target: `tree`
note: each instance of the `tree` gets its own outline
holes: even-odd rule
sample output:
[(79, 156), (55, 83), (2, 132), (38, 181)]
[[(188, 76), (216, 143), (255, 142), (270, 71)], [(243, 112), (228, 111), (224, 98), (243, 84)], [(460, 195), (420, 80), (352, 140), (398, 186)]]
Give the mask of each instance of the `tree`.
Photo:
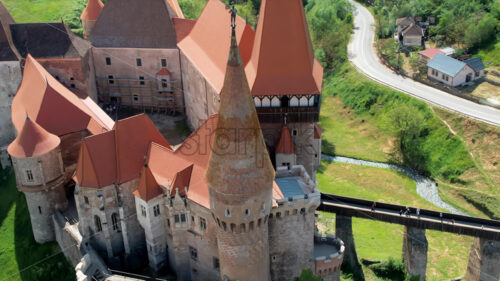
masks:
[(309, 270), (303, 270), (299, 278), (299, 281), (319, 281), (323, 280), (321, 278), (314, 275), (312, 271), (308, 269)]
[(411, 140), (419, 137), (423, 129), (423, 125), (425, 120), (421, 112), (416, 107), (405, 104), (396, 104), (394, 108), (389, 114), (390, 128), (398, 139), (399, 147), (403, 154), (406, 148), (406, 144)]
[(480, 19), (477, 25), (473, 24), (469, 24), (469, 25), (465, 33), (465, 40), (466, 44), (470, 47), (477, 47), (494, 39), (496, 35), (495, 32), (497, 24), (497, 20), (491, 14), (487, 14)]

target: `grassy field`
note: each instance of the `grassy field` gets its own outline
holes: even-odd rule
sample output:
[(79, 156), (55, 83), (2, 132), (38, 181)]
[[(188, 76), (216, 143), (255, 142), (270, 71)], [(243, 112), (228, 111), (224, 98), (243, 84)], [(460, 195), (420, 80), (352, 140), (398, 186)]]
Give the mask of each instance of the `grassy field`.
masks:
[(59, 22), (65, 16), (72, 13), (71, 12), (76, 8), (80, 1), (72, 0), (4, 0), (2, 1), (13, 17), (18, 22)]
[(355, 114), (352, 109), (344, 107), (340, 99), (330, 96), (325, 96), (322, 101), (322, 108), (319, 123), (323, 131), (322, 138), (322, 149), (323, 153), (333, 155), (339, 155), (372, 161), (386, 162), (390, 159), (390, 155), (394, 149), (394, 140), (388, 132), (384, 132), (374, 125), (371, 116), (367, 115), (360, 116)]
[(18, 192), (15, 186), (15, 179), (12, 173), (8, 173), (4, 171), (0, 171), (0, 276), (0, 280), (22, 280), (26, 281), (45, 280), (75, 280), (74, 271), (71, 264), (62, 254), (57, 244), (53, 242), (40, 245), (35, 242), (32, 233), (30, 220), (25, 198), (22, 193)]
[[(390, 170), (346, 164), (323, 162), (321, 170), (317, 177), (321, 191), (343, 195), (399, 204), (417, 206), (430, 209), (438, 209), (418, 196), (415, 190), (415, 183), (405, 176)], [(466, 272), (468, 252), (473, 238), (469, 237), (434, 231), (427, 231), (427, 237), (429, 245), (427, 275), (427, 280), (440, 280), (454, 278), (462, 275)], [(353, 230), (357, 251), (359, 258), (387, 261), (391, 258), (398, 260), (402, 258), (402, 243), (404, 227), (397, 225), (357, 218), (353, 218)], [(320, 232), (328, 229), (331, 233), (334, 228), (334, 215), (323, 213), (319, 214)], [(375, 280), (373, 272), (366, 274), (368, 280)], [(364, 266), (365, 271), (369, 270)]]

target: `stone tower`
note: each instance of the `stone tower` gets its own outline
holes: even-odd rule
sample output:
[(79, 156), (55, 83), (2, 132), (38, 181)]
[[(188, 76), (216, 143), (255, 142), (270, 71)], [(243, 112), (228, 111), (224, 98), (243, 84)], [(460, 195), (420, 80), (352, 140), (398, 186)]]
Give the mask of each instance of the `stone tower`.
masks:
[(86, 7), (82, 13), (80, 17), (82, 23), (84, 34), (84, 38), (88, 38), (102, 9), (104, 5), (101, 0), (88, 0)]
[(63, 210), (67, 208), (67, 201), (63, 187), (64, 183), (64, 172), (61, 154), (59, 137), (49, 133), (35, 122), (27, 118), (18, 136), (8, 147), (8, 153), (11, 155), (15, 172), (17, 185), (18, 189), (25, 194), (30, 216), (35, 242), (42, 243), (55, 240), (55, 236), (52, 216), (56, 210)]
[(239, 53), (233, 24), (230, 50), (224, 85), (221, 92), (221, 102), (219, 111), (217, 127), (206, 177), (209, 190), (211, 211), (218, 226), (217, 235), (221, 277), (225, 280), (270, 280), (270, 266), (268, 234), (268, 216), (272, 207), (272, 188), (275, 174), (268, 154)]

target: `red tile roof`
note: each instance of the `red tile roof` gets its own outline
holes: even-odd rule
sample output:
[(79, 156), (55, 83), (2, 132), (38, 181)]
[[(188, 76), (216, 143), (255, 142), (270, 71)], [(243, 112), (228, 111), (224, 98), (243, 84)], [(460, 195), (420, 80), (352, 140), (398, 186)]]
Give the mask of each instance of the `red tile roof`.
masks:
[(420, 54), (430, 59), (432, 59), (437, 53), (445, 55), (445, 52), (441, 51), (440, 49), (434, 48), (428, 48), (430, 49), (423, 50), (418, 53)]
[(175, 30), (177, 37), (177, 42), (180, 42), (190, 33), (196, 22), (195, 20), (189, 19), (178, 18), (174, 18), (172, 19), (174, 24)]
[(248, 81), (253, 95), (321, 94), (323, 70), (321, 66), (314, 57), (313, 50), (301, 0), (262, 0), (259, 19), (250, 61), (246, 67)]
[(88, 0), (88, 2), (79, 19), (91, 21), (96, 21), (104, 5), (101, 1), (102, 0)]
[(158, 72), (155, 74), (158, 76), (166, 76), (171, 75), (171, 73), (167, 68), (163, 68)]
[(275, 175), (274, 169), (271, 163), (255, 108), (239, 53), (235, 32), (233, 29), (231, 39), (231, 44), (223, 87), (220, 95), (221, 99), (216, 130), (208, 167), (206, 174), (206, 179), (210, 189), (219, 194), (229, 195), (235, 204), (251, 196), (272, 190), (272, 185)]
[(295, 145), (293, 141), (288, 127), (287, 126), (283, 126), (280, 138), (276, 147), (275, 153), (278, 154), (296, 154)]
[(48, 132), (40, 126), (28, 118), (25, 122), (19, 134), (13, 142), (9, 145), (7, 150), (10, 155), (17, 158), (32, 157), (36, 157), (42, 155), (51, 151), (57, 148), (60, 143), (60, 138)]
[(100, 188), (110, 185), (116, 182), (117, 167), (115, 143), (115, 131), (111, 131), (86, 138), (82, 143), (80, 147), (79, 157), (74, 178), (75, 181), (79, 186)]
[(322, 131), (321, 127), (317, 124), (315, 124), (314, 129), (314, 139), (321, 139)]
[(27, 115), (46, 130), (51, 133), (59, 136), (88, 129), (93, 134), (97, 134), (110, 130), (114, 124), (113, 120), (96, 104), (87, 96), (79, 97), (66, 88), (58, 81), (54, 78), (32, 57), (28, 54), (24, 69), (22, 82), (12, 103), (12, 121), (15, 127), (19, 132), (22, 128)]
[(154, 125), (147, 115), (141, 114), (116, 122), (112, 131), (91, 137), (85, 139), (82, 143), (77, 168), (75, 173), (74, 180), (82, 186), (89, 187), (100, 188), (113, 183), (121, 184), (129, 181), (133, 179), (138, 178), (148, 152), (150, 144), (153, 142), (160, 144), (167, 149), (171, 149), (168, 143)]
[[(226, 70), (227, 54), (229, 53), (230, 39), (230, 16), (224, 4), (218, 0), (209, 0), (188, 36), (185, 37), (178, 45), (181, 50), (196, 67), (218, 93), (222, 88)], [(248, 57), (253, 43), (254, 32), (239, 15), (236, 20), (237, 38), (239, 43), (243, 62), (248, 61)]]
[(173, 183), (170, 187), (170, 196), (174, 196), (178, 191), (180, 196), (186, 196), (188, 192), (189, 185), (190, 183), (194, 165), (194, 163), (186, 168), (176, 173)]
[(137, 189), (133, 191), (133, 194), (139, 197), (145, 201), (149, 201), (154, 198), (164, 193), (161, 188), (155, 179), (150, 169), (147, 165), (143, 165), (140, 178), (139, 184)]

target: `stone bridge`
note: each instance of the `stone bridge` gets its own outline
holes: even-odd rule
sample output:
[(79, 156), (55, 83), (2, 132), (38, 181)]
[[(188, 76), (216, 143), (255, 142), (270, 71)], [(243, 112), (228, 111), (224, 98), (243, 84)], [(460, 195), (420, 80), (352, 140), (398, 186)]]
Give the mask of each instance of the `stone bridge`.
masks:
[(322, 193), (321, 198), (322, 202), (318, 210), (336, 214), (336, 236), (341, 238), (345, 245), (345, 251), (344, 264), (359, 274), (363, 274), (357, 258), (352, 230), (352, 216), (357, 217), (404, 225), (405, 229), (403, 244), (403, 257), (406, 269), (410, 277), (419, 276), (421, 280), (425, 280), (428, 244), (425, 234), (426, 229), (441, 231), (476, 237), (470, 251), (467, 273), (464, 280), (498, 281), (500, 276), (500, 221), (478, 218), (404, 206)]

